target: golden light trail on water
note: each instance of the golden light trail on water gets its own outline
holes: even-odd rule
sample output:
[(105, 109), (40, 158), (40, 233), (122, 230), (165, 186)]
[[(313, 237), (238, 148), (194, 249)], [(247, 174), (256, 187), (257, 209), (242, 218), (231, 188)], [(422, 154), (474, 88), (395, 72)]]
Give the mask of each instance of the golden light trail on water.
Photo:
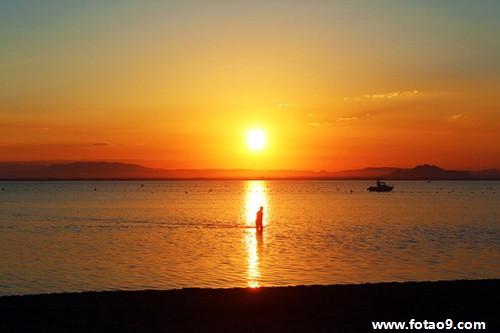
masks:
[[(261, 274), (259, 264), (262, 251), (262, 235), (257, 235), (254, 228), (247, 228), (245, 235), (245, 243), (247, 254), (247, 286), (251, 288), (256, 288), (260, 287), (260, 282)], [(250, 227), (255, 225), (256, 213), (262, 205), (267, 214), (268, 206), (269, 201), (265, 192), (266, 185), (264, 181), (248, 181), (246, 184), (245, 208), (246, 226)], [(266, 221), (264, 217), (264, 226)]]

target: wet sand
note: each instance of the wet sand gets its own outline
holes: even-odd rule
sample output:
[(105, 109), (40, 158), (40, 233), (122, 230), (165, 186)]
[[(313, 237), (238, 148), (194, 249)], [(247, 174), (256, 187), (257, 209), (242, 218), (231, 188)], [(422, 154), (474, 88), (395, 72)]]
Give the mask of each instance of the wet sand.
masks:
[(0, 297), (0, 332), (372, 332), (371, 321), (408, 321), (413, 318), (419, 321), (443, 321), (449, 318), (455, 321), (485, 321), (489, 332), (500, 332), (500, 280), (389, 283), (353, 285), (309, 286), (250, 289), (191, 289), (160, 291), (129, 291), (95, 292)]

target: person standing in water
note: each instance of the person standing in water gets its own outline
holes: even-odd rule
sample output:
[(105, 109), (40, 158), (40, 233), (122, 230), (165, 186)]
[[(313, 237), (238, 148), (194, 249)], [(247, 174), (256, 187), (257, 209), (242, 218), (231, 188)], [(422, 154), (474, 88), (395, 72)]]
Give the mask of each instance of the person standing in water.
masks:
[(256, 231), (260, 233), (261, 232), (263, 231), (263, 207), (261, 206), (259, 210), (256, 214), (256, 222), (255, 220), (256, 227)]

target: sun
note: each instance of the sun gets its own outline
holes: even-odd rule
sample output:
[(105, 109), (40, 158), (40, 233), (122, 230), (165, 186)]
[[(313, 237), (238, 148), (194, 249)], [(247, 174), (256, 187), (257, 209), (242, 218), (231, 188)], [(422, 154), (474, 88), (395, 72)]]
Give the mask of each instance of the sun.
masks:
[(246, 138), (246, 143), (250, 150), (255, 151), (260, 151), (264, 149), (267, 144), (267, 137), (265, 132), (261, 129), (252, 129), (248, 131)]

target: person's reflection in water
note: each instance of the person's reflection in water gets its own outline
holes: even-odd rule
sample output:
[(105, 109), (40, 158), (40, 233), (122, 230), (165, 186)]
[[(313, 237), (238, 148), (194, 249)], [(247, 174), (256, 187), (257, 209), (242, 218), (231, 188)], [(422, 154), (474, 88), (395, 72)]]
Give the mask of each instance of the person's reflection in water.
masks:
[(262, 234), (263, 230), (263, 207), (261, 206), (259, 210), (256, 214), (256, 220), (255, 222), (256, 226), (256, 230), (257, 234)]
[(256, 243), (257, 257), (260, 259), (263, 246), (263, 235), (261, 232), (256, 234)]
[(256, 255), (259, 266), (263, 256), (263, 234), (262, 232), (258, 232), (257, 234), (256, 232)]

